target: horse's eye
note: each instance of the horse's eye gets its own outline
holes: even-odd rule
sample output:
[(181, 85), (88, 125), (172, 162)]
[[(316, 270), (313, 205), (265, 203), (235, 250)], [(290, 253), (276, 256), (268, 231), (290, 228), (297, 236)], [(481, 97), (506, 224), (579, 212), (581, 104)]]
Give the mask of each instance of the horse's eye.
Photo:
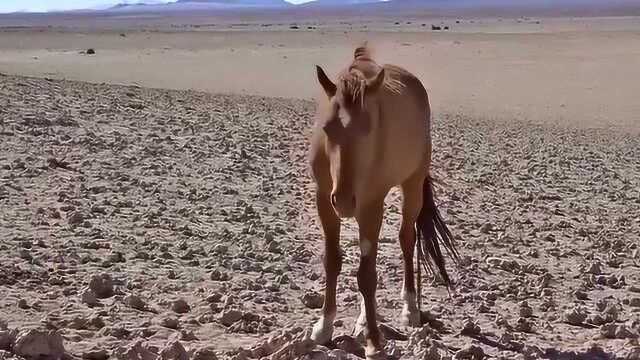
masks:
[(332, 119), (328, 121), (327, 121), (323, 128), (326, 133), (330, 138), (337, 139), (341, 135), (344, 130), (344, 128), (342, 122), (339, 117), (336, 117)]

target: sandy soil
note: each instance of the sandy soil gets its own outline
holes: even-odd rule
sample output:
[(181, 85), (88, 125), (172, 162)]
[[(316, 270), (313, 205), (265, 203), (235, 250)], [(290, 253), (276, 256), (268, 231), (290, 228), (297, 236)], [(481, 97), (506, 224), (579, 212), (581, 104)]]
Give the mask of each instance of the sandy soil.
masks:
[[(1, 76), (0, 202), (1, 206), (0, 328), (0, 346), (17, 354), (30, 354), (38, 341), (51, 344), (46, 351), (97, 359), (110, 354), (119, 358), (183, 358), (188, 355), (200, 359), (216, 357), (242, 359), (283, 351), (273, 359), (314, 358), (351, 358), (344, 352), (308, 345), (303, 335), (319, 314), (323, 276), (321, 257), (322, 239), (313, 209), (311, 188), (305, 166), (306, 142), (314, 104), (306, 101), (232, 96)], [(456, 291), (450, 299), (442, 287), (426, 286), (424, 303), (430, 315), (423, 329), (402, 328), (397, 320), (400, 308), (401, 265), (398, 241), (398, 192), (389, 195), (378, 267), (381, 275), (378, 296), (382, 322), (400, 333), (387, 332), (390, 353), (405, 358), (437, 359), (479, 349), (492, 358), (576, 358), (605, 359), (637, 357), (640, 322), (640, 252), (639, 138), (613, 130), (580, 130), (518, 122), (481, 121), (463, 116), (439, 114), (434, 120), (435, 171), (446, 183), (437, 192), (445, 217), (462, 245), (463, 266), (455, 271)], [(348, 222), (344, 237), (345, 263), (339, 286), (338, 335), (349, 335), (359, 308), (355, 275), (358, 256), (353, 222)], [(336, 346), (361, 355), (355, 339), (339, 336)]]
[[(216, 93), (232, 93), (307, 99), (317, 96), (314, 65), (319, 63), (335, 75), (351, 56), (354, 46), (367, 39), (375, 46), (378, 60), (402, 65), (419, 75), (429, 89), (436, 112), (462, 113), (478, 118), (533, 121), (538, 123), (587, 127), (623, 127), (634, 130), (640, 122), (640, 104), (635, 97), (640, 91), (640, 82), (629, 80), (640, 77), (640, 17), (618, 18), (561, 19), (556, 18), (464, 19), (457, 25), (454, 19), (419, 18), (405, 21), (370, 19), (300, 21), (301, 30), (289, 30), (290, 24), (271, 20), (200, 24), (198, 29), (175, 18), (176, 25), (162, 27), (153, 31), (77, 29), (3, 30), (0, 34), (0, 72), (45, 77), (178, 89), (193, 89)], [(451, 31), (431, 32), (430, 24), (451, 25)], [(98, 54), (89, 56), (80, 53), (90, 47)]]

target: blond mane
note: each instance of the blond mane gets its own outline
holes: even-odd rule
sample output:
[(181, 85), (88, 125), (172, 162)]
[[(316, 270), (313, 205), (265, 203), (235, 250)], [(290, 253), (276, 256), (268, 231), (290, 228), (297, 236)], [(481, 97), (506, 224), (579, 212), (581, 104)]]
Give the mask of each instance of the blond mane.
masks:
[[(351, 105), (358, 105), (364, 109), (364, 99), (367, 81), (366, 72), (371, 73), (376, 73), (383, 68), (373, 60), (371, 48), (365, 43), (354, 50), (354, 59), (347, 71), (342, 73), (339, 77), (336, 85), (339, 92), (344, 96), (345, 102)], [(397, 75), (401, 75), (399, 71), (396, 67), (385, 67), (385, 75), (383, 87), (390, 92), (400, 94), (405, 85), (397, 79)]]

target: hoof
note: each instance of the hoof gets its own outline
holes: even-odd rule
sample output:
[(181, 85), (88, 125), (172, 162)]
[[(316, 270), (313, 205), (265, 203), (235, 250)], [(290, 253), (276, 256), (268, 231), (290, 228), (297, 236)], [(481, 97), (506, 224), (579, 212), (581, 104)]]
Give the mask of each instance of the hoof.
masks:
[(333, 323), (325, 320), (326, 319), (322, 318), (313, 326), (313, 329), (310, 338), (315, 343), (319, 345), (323, 345), (328, 343), (331, 341), (333, 333)]
[(406, 308), (402, 310), (401, 317), (402, 323), (404, 326), (413, 327), (420, 327), (422, 326), (421, 315), (419, 311), (417, 309), (413, 311), (411, 311)]

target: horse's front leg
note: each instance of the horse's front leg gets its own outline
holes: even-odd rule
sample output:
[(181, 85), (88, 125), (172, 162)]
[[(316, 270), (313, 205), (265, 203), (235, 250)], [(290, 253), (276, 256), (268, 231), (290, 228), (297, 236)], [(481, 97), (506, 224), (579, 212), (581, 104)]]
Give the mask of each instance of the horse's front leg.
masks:
[[(381, 227), (384, 201), (380, 200), (370, 205), (358, 210), (356, 217), (359, 227), (359, 231), (360, 237), (359, 241), (361, 253), (360, 263), (357, 275), (358, 284), (362, 297), (362, 301), (364, 316), (366, 323), (364, 330), (365, 339), (367, 343), (366, 354), (368, 359), (386, 358), (384, 351), (384, 340), (377, 326), (376, 314), (377, 314), (375, 297), (377, 285), (377, 279), (376, 262), (379, 234)], [(361, 323), (363, 316), (357, 321)]]
[(316, 194), (316, 205), (323, 229), (325, 240), (324, 264), (326, 277), (326, 281), (324, 303), (322, 310), (322, 316), (314, 326), (312, 332), (311, 339), (318, 344), (325, 344), (331, 340), (333, 332), (333, 323), (336, 316), (336, 294), (337, 278), (341, 270), (341, 256), (339, 243), (340, 231), (340, 220), (337, 216), (331, 204), (329, 194), (318, 190)]

